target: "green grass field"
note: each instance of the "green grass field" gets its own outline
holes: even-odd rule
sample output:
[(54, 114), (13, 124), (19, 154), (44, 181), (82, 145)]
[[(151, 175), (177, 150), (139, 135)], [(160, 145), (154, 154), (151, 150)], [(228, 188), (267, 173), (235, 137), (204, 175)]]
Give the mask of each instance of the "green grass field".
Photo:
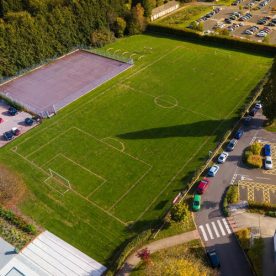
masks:
[(153, 225), (169, 206), (175, 195), (184, 188), (190, 176), (206, 159), (209, 150), (214, 148), (236, 119), (238, 110), (271, 65), (272, 59), (264, 57), (198, 45), (167, 38), (159, 38), (147, 35), (140, 35), (119, 40), (106, 48), (120, 49), (121, 53), (128, 51), (136, 60), (136, 64), (127, 71), (70, 105), (53, 117), (7, 146), (1, 149), (0, 159), (22, 175), (28, 187), (30, 193), (20, 205), (22, 212), (31, 217), (38, 223), (102, 263), (108, 265), (118, 247), (126, 240), (140, 231)]

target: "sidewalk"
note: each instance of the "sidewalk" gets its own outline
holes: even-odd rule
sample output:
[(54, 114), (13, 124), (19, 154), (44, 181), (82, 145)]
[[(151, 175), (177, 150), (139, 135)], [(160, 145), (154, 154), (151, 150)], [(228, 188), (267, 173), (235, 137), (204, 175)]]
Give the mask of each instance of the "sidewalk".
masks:
[(144, 246), (129, 256), (126, 260), (123, 266), (119, 272), (116, 274), (120, 276), (125, 276), (129, 275), (134, 268), (134, 267), (138, 265), (141, 259), (137, 257), (137, 252), (144, 248), (148, 248), (149, 249), (151, 253), (153, 253), (162, 249), (164, 249), (178, 245), (182, 244), (195, 239), (199, 239), (199, 236), (197, 230), (192, 231), (188, 232), (182, 234), (155, 241), (151, 243)]

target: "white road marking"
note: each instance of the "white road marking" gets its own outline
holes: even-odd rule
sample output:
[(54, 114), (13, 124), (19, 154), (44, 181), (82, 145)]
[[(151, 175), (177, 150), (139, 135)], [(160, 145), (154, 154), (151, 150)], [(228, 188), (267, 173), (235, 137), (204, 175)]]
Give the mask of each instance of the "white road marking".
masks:
[(246, 176), (241, 176), (241, 180), (246, 180), (251, 181), (254, 180)]
[(271, 178), (261, 177), (255, 177), (258, 179), (271, 180)]
[(208, 241), (208, 237), (207, 236), (203, 226), (201, 225), (200, 224), (199, 229), (200, 229), (203, 236), (204, 241)]
[(207, 222), (206, 227), (207, 228), (210, 238), (213, 239), (214, 239), (212, 232), (208, 223)]
[(234, 174), (230, 183), (232, 185), (233, 185), (237, 177), (237, 174)]
[(217, 222), (219, 226), (221, 232), (224, 237), (226, 234), (224, 230), (220, 221), (221, 220), (217, 220)]
[(226, 219), (224, 217), (222, 220), (226, 229), (229, 235), (230, 233), (231, 235), (231, 231), (228, 224), (227, 223)]
[(220, 237), (219, 233), (215, 224), (215, 222), (211, 222), (212, 225), (214, 230), (217, 237), (218, 239)]

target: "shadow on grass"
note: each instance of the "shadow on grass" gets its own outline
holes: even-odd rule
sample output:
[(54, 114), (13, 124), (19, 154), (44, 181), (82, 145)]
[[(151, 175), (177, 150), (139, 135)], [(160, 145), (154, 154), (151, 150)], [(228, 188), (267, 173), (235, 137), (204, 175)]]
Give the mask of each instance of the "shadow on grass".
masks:
[(223, 120), (209, 120), (199, 121), (194, 123), (190, 123), (181, 125), (176, 125), (165, 127), (160, 127), (134, 131), (128, 133), (118, 134), (117, 137), (124, 139), (128, 139), (132, 140), (139, 139), (143, 140), (148, 139), (159, 139), (175, 137), (203, 137), (216, 136), (215, 142), (218, 142), (224, 135), (226, 130), (232, 127), (237, 118), (233, 119)]

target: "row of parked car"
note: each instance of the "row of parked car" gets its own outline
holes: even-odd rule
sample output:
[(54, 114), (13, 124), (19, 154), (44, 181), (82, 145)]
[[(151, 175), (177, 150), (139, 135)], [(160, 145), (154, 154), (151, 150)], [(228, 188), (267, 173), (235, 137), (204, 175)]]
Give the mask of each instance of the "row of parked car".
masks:
[[(196, 193), (194, 196), (192, 207), (193, 211), (199, 211), (201, 207), (201, 196), (207, 189), (210, 183), (210, 181), (207, 177), (214, 177), (216, 175), (220, 168), (220, 164), (221, 164), (225, 163), (229, 155), (229, 152), (233, 151), (238, 142), (239, 139), (243, 136), (244, 132), (243, 128), (239, 128), (234, 135), (234, 138), (230, 140), (226, 147), (226, 150), (221, 153), (218, 157), (217, 160), (217, 164), (215, 164), (208, 170), (207, 175), (207, 176), (202, 179), (199, 184), (197, 188)], [(253, 109), (249, 111), (249, 115), (243, 123), (247, 126), (258, 110), (262, 108), (262, 107), (261, 103), (256, 103)]]
[(215, 9), (204, 16), (203, 16), (197, 20), (196, 20), (198, 23), (202, 21), (205, 21), (212, 17), (216, 14), (220, 12), (222, 9), (223, 8), (218, 7), (216, 8)]

